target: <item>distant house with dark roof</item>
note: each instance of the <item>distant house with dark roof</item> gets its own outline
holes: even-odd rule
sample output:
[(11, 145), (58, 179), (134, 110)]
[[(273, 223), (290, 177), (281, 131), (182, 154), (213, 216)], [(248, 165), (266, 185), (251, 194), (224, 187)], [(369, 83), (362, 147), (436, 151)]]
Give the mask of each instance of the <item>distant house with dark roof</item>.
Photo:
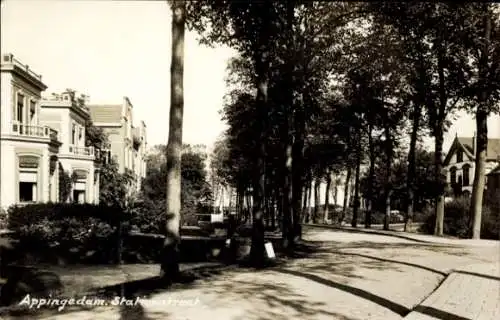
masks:
[[(455, 138), (448, 152), (444, 161), (444, 167), (446, 174), (448, 185), (453, 189), (455, 194), (470, 194), (472, 191), (472, 186), (474, 178), (475, 168), (476, 144), (476, 136), (472, 137), (455, 137)], [(488, 139), (488, 146), (486, 154), (486, 175), (488, 176), (492, 171), (500, 165), (500, 139)], [(487, 189), (491, 186), (487, 184)]]
[(120, 173), (127, 171), (133, 174), (136, 179), (136, 190), (140, 191), (140, 183), (146, 174), (146, 150), (147, 146), (146, 125), (142, 120), (138, 126), (134, 127), (133, 122), (133, 106), (128, 97), (124, 97), (121, 104), (112, 104), (88, 105), (90, 115), (94, 125), (101, 128), (107, 135), (110, 143), (111, 155), (118, 164)]

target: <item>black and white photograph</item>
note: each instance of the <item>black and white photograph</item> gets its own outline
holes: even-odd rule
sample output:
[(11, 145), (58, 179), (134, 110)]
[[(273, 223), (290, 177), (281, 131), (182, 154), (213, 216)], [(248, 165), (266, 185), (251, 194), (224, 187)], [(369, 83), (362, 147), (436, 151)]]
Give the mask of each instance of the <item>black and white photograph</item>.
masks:
[(207, 320), (489, 320), (500, 319), (500, 3), (476, 2), (253, 0), (0, 0), (0, 104), (0, 320)]

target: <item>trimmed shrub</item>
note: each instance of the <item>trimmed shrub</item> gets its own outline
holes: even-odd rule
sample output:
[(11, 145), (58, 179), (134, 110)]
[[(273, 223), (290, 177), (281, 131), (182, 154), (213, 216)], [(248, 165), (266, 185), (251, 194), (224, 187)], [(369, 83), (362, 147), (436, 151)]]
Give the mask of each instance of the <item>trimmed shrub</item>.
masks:
[[(461, 238), (467, 238), (470, 234), (470, 198), (466, 197), (459, 197), (445, 204), (445, 214), (443, 226), (443, 230), (444, 234)], [(481, 229), (481, 238), (499, 240), (500, 220), (500, 216), (499, 212), (485, 205), (482, 210)], [(423, 225), (421, 226), (420, 231), (430, 234), (434, 233), (435, 219), (435, 214), (434, 209), (429, 207), (426, 213), (426, 218)]]
[(4, 209), (0, 208), (0, 230), (5, 229), (6, 229), (8, 225), (7, 224), (7, 213)]
[(13, 238), (20, 240), (16, 246), (16, 252), (19, 256), (17, 262), (32, 264), (33, 263), (112, 263), (117, 258), (118, 231), (120, 223), (125, 231), (128, 227), (129, 215), (118, 208), (87, 204), (60, 204), (47, 203), (45, 204), (32, 204), (24, 206), (13, 206), (8, 209), (8, 228), (14, 232)]

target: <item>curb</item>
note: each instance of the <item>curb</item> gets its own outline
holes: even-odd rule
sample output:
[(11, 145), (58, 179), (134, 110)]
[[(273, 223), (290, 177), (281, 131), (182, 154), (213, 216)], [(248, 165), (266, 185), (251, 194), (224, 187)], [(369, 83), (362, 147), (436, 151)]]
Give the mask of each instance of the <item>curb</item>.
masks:
[(416, 242), (421, 243), (434, 244), (439, 242), (430, 241), (419, 239), (412, 237), (405, 232), (399, 231), (389, 231), (370, 229), (364, 229), (349, 227), (335, 226), (331, 225), (309, 224), (304, 224), (302, 225), (317, 228), (333, 229), (342, 231), (347, 232), (358, 233), (373, 234), (394, 237), (399, 238)]
[[(439, 290), (448, 282), (454, 281), (452, 278), (460, 275), (464, 275), (470, 277), (478, 277), (489, 280), (498, 281), (500, 287), (500, 277), (492, 276), (488, 273), (492, 271), (487, 267), (498, 268), (498, 264), (490, 263), (483, 266), (484, 270), (477, 272), (471, 272), (466, 270), (478, 265), (475, 264), (450, 270), (434, 290), (419, 303), (413, 307), (410, 311), (403, 319), (412, 320), (437, 319), (466, 320), (474, 320), (474, 318), (464, 317), (461, 315), (452, 313), (433, 307), (434, 302), (444, 293), (439, 293)], [(481, 291), (475, 293), (480, 294), (483, 292)], [(472, 291), (470, 294), (475, 295)]]

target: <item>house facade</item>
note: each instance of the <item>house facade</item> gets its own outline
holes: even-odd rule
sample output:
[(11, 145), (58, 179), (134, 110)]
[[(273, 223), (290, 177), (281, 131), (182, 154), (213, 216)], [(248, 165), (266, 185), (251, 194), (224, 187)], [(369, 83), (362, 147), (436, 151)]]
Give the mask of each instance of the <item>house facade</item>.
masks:
[[(455, 137), (443, 163), (448, 185), (450, 186), (455, 195), (462, 194), (471, 194), (475, 171), (476, 141), (476, 136), (472, 137)], [(489, 139), (486, 155), (486, 174), (488, 180), (488, 174), (496, 167), (500, 164), (500, 139)], [(486, 190), (490, 187), (487, 181), (486, 186)]]
[(57, 169), (59, 173), (65, 173), (71, 177), (71, 189), (68, 197), (65, 201), (84, 203), (98, 203), (99, 199), (99, 171), (96, 162), (96, 152), (92, 146), (86, 146), (85, 139), (85, 132), (86, 122), (90, 120), (90, 113), (83, 99), (75, 97), (75, 93), (68, 91), (61, 94), (55, 94), (41, 101), (41, 111), (40, 118), (43, 123), (58, 131), (62, 144), (59, 149), (58, 158), (59, 163)]
[(0, 179), (0, 206), (4, 208), (16, 204), (39, 202), (57, 201), (58, 176), (57, 172), (58, 154), (62, 144), (58, 131), (46, 125), (41, 122), (41, 94), (47, 87), (43, 82), (41, 76), (19, 61), (11, 54), (3, 54), (1, 60), (1, 126), (0, 139), (1, 151), (0, 164), (1, 168)]
[(146, 175), (146, 156), (147, 142), (146, 125), (142, 120), (137, 127), (133, 125), (133, 105), (128, 97), (124, 97), (121, 104), (105, 105), (89, 105), (90, 115), (93, 122), (94, 126), (102, 128), (108, 137), (110, 144), (110, 149), (111, 155), (118, 165), (119, 173), (128, 173), (132, 175), (133, 179), (133, 184), (131, 187), (131, 194), (140, 190), (142, 180)]
[[(67, 92), (47, 98), (41, 98), (47, 87), (42, 81), (42, 77), (18, 60), (11, 54), (3, 54), (1, 60), (1, 129), (0, 142), (1, 146), (0, 161), (0, 207), (5, 209), (13, 205), (20, 205), (39, 202), (54, 202), (71, 201), (83, 203), (99, 203), (99, 176), (94, 148), (85, 146), (85, 123), (91, 117), (83, 102), (74, 98), (74, 93)], [(62, 171), (68, 175), (71, 184), (68, 197), (62, 200), (61, 193), (60, 176)]]

